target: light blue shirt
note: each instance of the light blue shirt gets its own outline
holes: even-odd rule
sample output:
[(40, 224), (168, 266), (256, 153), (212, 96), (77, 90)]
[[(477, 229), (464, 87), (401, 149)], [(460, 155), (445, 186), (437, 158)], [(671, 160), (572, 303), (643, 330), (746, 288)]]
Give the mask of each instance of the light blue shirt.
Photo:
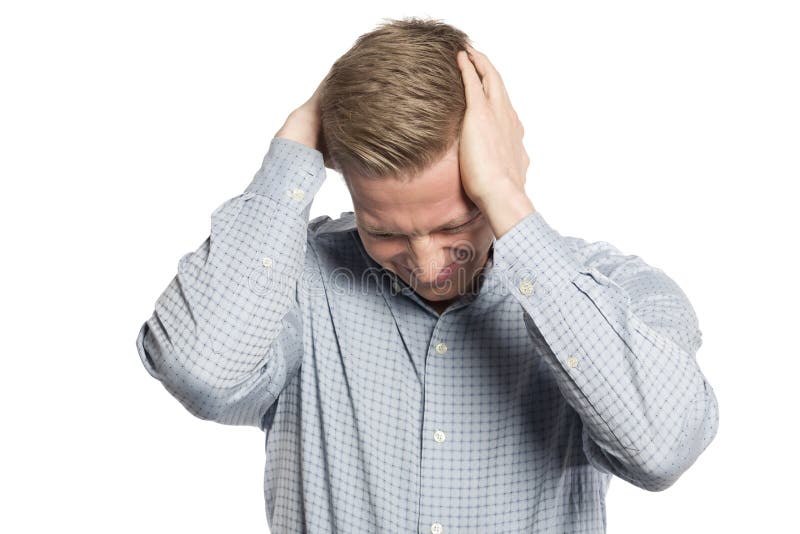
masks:
[(667, 489), (693, 464), (715, 436), (718, 426), (718, 401), (695, 360), (702, 336), (694, 310), (681, 288), (661, 270), (608, 244), (559, 235), (536, 210), (495, 241), (478, 292), (465, 294), (439, 315), (401, 280), (369, 257), (355, 228), (353, 212), (309, 219), (310, 206), (326, 175), (321, 152), (286, 138), (273, 138), (261, 167), (243, 193), (224, 202), (211, 215), (210, 234), (197, 249), (179, 258), (176, 275), (156, 301), (153, 315), (142, 325), (135, 344), (145, 369), (195, 416), (225, 424), (258, 426), (265, 434), (264, 490), (268, 523), (274, 534), (309, 532), (433, 533), (604, 533), (606, 528), (605, 496), (612, 475), (651, 492)]

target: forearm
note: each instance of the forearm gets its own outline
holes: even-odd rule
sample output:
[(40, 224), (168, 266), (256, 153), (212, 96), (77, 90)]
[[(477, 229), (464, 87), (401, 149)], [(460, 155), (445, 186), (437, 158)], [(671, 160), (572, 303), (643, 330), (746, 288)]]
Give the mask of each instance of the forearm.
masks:
[(148, 372), (158, 380), (195, 415), (225, 423), (258, 425), (259, 417), (288, 376), (299, 364), (299, 346), (294, 338), (301, 334), (296, 296), (305, 260), (309, 206), (325, 176), (321, 153), (288, 140), (277, 138), (272, 141), (261, 167), (243, 193), (224, 202), (211, 214), (211, 233), (195, 251), (180, 258), (176, 275), (156, 301), (154, 313), (142, 326), (137, 337), (137, 349)]
[(693, 309), (681, 291), (668, 276), (634, 256), (623, 256), (606, 242), (588, 243), (562, 237), (536, 212), (525, 218), (494, 244), (498, 267), (503, 270), (507, 284), (525, 313), (525, 321), (534, 340), (543, 339), (542, 352), (566, 399), (581, 416), (587, 436), (585, 450), (594, 464), (646, 489), (664, 489), (689, 467), (714, 437), (718, 418), (716, 398), (693, 357), (701, 341)]

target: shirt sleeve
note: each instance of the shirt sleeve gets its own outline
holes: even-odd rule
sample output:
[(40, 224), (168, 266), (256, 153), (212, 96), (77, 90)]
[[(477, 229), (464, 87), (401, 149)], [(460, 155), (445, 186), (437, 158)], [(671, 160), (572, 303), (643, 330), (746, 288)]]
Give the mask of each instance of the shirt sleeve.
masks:
[(225, 424), (263, 427), (264, 416), (288, 380), (299, 368), (302, 358), (302, 327), (298, 296), (305, 279), (302, 275), (306, 258), (308, 216), (312, 200), (325, 178), (325, 169), (321, 152), (298, 142), (280, 137), (274, 137), (262, 164), (244, 192), (222, 203), (211, 213), (210, 234), (195, 251), (185, 254), (178, 262), (176, 274), (156, 301), (154, 311), (140, 328), (136, 341), (139, 356), (147, 371), (195, 416)]
[(543, 356), (567, 402), (575, 409), (583, 422), (582, 439), (584, 453), (593, 466), (649, 491), (660, 491), (670, 487), (712, 441), (718, 429), (718, 405), (714, 392), (696, 363), (696, 353), (703, 341), (693, 308), (681, 288), (661, 270), (649, 265), (636, 255), (625, 255), (605, 241), (589, 243), (579, 238), (563, 236), (550, 227), (539, 211), (532, 212), (495, 242), (495, 261), (511, 291), (523, 309), (524, 321), (534, 341), (544, 339)]

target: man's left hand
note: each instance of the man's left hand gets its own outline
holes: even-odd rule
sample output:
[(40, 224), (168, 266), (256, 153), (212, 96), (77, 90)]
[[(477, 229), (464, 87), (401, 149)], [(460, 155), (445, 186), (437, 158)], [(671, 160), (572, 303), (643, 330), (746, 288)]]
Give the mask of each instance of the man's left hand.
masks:
[(495, 235), (498, 239), (523, 218), (535, 210), (525, 191), (526, 172), (530, 161), (522, 142), (524, 128), (516, 112), (513, 108), (501, 77), (486, 55), (466, 44), (466, 51), (457, 52), (457, 62), (462, 73), (467, 107), (461, 129), (458, 154), (462, 186), (469, 197), (487, 217)]

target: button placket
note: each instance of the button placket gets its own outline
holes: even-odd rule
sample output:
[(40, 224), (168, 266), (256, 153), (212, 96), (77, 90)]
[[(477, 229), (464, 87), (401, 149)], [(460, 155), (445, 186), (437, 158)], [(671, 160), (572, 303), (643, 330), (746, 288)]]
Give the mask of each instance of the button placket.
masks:
[[(451, 374), (450, 366), (456, 363), (446, 356), (451, 353), (447, 343), (455, 339), (455, 332), (449, 327), (450, 321), (448, 315), (441, 315), (429, 338), (427, 362), (429, 377), (425, 382), (426, 388), (430, 388), (430, 392), (426, 397), (426, 411), (425, 415), (426, 425), (422, 461), (424, 470), (427, 463), (438, 464), (449, 459), (453, 451), (449, 446), (449, 439), (458, 439), (453, 435), (448, 435), (451, 418), (443, 413), (439, 395), (448, 395), (448, 391), (440, 391), (436, 389), (450, 382), (445, 379)], [(433, 480), (422, 489), (423, 502), (429, 501), (432, 506), (431, 497), (448, 487), (442, 480)], [(444, 529), (442, 523), (433, 520), (430, 524), (430, 532), (434, 534), (444, 534)], [(438, 511), (434, 508), (429, 510), (420, 510), (425, 515), (431, 513), (428, 517), (434, 519)], [(432, 437), (433, 443), (427, 441)]]

